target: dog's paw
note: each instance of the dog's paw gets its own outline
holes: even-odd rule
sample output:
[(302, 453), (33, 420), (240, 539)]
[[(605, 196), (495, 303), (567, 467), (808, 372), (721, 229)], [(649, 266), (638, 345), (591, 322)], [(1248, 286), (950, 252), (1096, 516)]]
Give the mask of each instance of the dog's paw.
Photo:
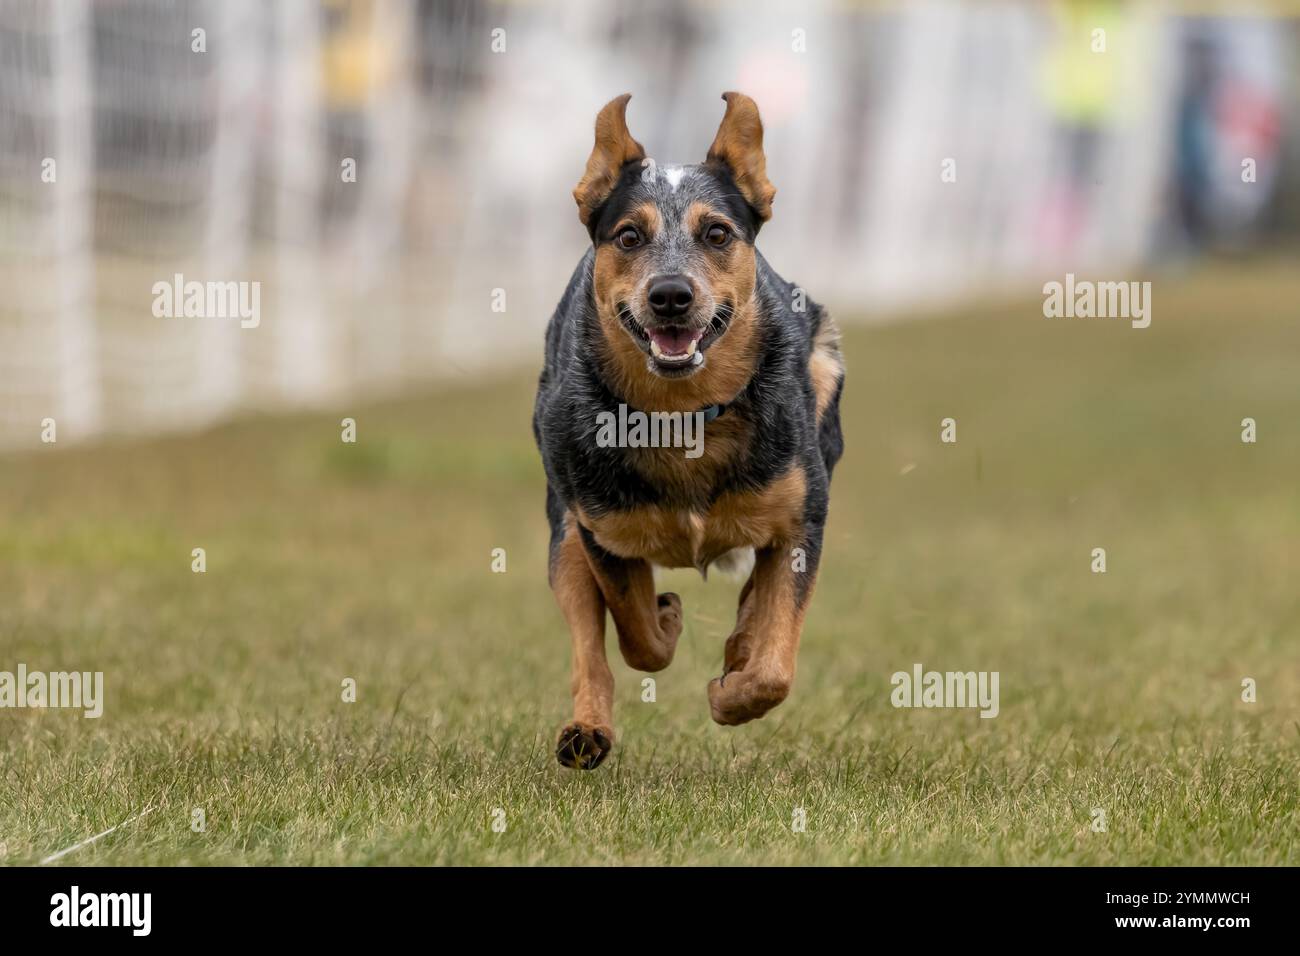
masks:
[(683, 624), (682, 602), (678, 594), (671, 592), (664, 592), (657, 595), (657, 614), (661, 630), (665, 637), (675, 643), (681, 632)]
[(709, 682), (708, 691), (712, 720), (723, 725), (738, 725), (761, 717), (784, 700), (790, 691), (790, 680), (742, 670), (733, 670)]
[(610, 728), (595, 726), (581, 722), (574, 722), (561, 729), (556, 750), (557, 761), (563, 766), (576, 769), (594, 770), (611, 751), (613, 746), (613, 732)]
[(682, 604), (679, 596), (671, 592), (663, 592), (656, 597), (657, 626), (654, 633), (639, 633), (633, 636), (620, 632), (620, 649), (627, 664), (634, 669), (651, 673), (661, 671), (671, 664), (683, 626)]

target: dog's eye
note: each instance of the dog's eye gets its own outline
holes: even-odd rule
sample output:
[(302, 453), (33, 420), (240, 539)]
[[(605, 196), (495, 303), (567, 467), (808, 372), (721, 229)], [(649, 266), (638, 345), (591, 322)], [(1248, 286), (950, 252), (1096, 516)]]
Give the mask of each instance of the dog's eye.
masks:
[(725, 246), (731, 238), (731, 233), (726, 227), (716, 224), (708, 228), (705, 234), (705, 241), (711, 245), (717, 247)]
[(615, 242), (623, 249), (632, 249), (637, 247), (641, 241), (641, 237), (635, 228), (627, 227), (620, 231), (615, 238)]

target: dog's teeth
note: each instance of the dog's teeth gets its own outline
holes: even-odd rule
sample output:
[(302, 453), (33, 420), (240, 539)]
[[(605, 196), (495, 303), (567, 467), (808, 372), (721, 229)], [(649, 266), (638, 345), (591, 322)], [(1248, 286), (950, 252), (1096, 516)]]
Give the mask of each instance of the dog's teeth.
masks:
[(698, 338), (691, 341), (686, 351), (681, 353), (665, 353), (654, 338), (650, 338), (650, 349), (653, 356), (657, 359), (672, 363), (688, 363), (697, 366), (702, 360), (702, 353), (698, 352)]

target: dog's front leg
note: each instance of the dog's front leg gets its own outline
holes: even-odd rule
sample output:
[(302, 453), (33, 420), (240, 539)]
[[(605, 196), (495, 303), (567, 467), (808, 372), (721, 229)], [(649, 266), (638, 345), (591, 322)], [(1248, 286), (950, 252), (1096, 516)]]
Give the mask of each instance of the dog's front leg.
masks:
[(571, 688), (574, 704), (574, 719), (561, 730), (556, 751), (558, 761), (564, 766), (592, 770), (603, 761), (613, 747), (612, 711), (614, 683), (605, 652), (605, 603), (585, 555), (576, 524), (569, 518), (564, 536), (552, 555), (550, 574), (551, 585), (572, 636), (572, 669)]
[(656, 594), (652, 568), (646, 560), (621, 558), (603, 548), (589, 531), (580, 529), (591, 569), (615, 623), (621, 652), (628, 666), (641, 671), (655, 672), (666, 668), (672, 661), (682, 628), (682, 608), (679, 596), (671, 592)]
[(742, 591), (735, 630), (726, 642), (723, 676), (710, 681), (708, 689), (712, 718), (720, 724), (735, 725), (759, 718), (786, 698), (793, 680), (804, 615), (815, 583), (822, 533), (821, 525), (806, 526), (804, 537), (796, 542), (776, 542), (757, 552), (754, 570)]

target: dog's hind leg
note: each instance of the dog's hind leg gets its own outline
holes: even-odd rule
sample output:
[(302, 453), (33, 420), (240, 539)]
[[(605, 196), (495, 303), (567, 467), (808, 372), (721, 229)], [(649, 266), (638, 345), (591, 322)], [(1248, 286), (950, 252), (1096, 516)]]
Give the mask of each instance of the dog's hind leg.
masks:
[(574, 719), (560, 731), (556, 753), (559, 764), (580, 769), (595, 769), (613, 748), (612, 712), (614, 683), (605, 652), (605, 602), (587, 561), (576, 525), (570, 517), (552, 550), (550, 573), (551, 585), (572, 636), (572, 671), (571, 688), (574, 704)]
[(628, 666), (641, 671), (654, 672), (664, 669), (671, 663), (682, 628), (682, 608), (679, 596), (671, 592), (656, 594), (652, 568), (646, 560), (620, 558), (601, 547), (584, 528), (582, 536), (589, 564), (616, 625), (620, 649)]

